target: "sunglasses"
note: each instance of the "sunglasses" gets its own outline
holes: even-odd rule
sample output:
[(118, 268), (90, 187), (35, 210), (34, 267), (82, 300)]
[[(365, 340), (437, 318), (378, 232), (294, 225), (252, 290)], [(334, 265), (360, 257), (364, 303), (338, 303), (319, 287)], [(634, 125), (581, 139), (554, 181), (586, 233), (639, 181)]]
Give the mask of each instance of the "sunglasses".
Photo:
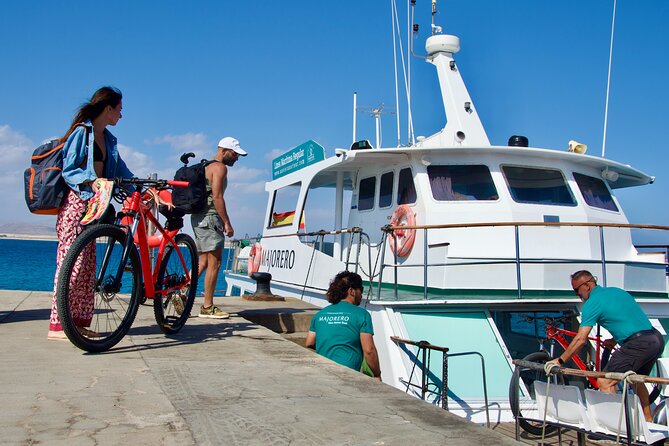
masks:
[(596, 284), (597, 278), (598, 277), (594, 276), (593, 277), (583, 282), (577, 286), (573, 288), (574, 293), (577, 294), (578, 294), (579, 290), (581, 287), (582, 286), (589, 282), (595, 282)]

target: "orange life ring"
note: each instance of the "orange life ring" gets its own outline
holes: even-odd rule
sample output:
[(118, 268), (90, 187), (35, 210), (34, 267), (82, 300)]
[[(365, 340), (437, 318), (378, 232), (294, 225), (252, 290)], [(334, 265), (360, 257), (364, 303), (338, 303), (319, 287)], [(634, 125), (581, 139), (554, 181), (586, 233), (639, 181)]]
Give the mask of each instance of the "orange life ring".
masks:
[(251, 248), (248, 261), (248, 274), (250, 277), (253, 273), (258, 271), (260, 266), (262, 255), (262, 247), (260, 243), (256, 242)]
[[(416, 229), (398, 229), (394, 231), (394, 236), (391, 235), (390, 240), (390, 249), (399, 257), (404, 257), (408, 256), (412, 249), (416, 235)], [(390, 226), (414, 226), (416, 223), (415, 214), (408, 205), (401, 205), (396, 208), (391, 217), (390, 222)]]

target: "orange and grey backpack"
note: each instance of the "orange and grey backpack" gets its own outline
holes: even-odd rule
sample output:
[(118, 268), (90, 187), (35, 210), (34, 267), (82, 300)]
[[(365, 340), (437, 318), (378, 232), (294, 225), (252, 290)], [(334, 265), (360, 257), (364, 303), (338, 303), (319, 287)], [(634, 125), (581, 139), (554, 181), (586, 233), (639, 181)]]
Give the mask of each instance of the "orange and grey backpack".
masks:
[(53, 215), (58, 214), (69, 188), (62, 177), (64, 144), (57, 139), (38, 146), (33, 153), (31, 160), (31, 165), (24, 173), (24, 186), (26, 203), (31, 213), (43, 215)]

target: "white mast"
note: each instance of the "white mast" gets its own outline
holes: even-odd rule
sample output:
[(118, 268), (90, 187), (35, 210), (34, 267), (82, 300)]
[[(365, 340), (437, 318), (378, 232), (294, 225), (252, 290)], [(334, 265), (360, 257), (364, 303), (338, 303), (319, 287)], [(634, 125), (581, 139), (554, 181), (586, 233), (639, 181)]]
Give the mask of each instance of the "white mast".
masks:
[(353, 127), (352, 144), (356, 142), (356, 118), (357, 98), (357, 92), (353, 92)]
[(421, 145), (425, 147), (461, 146), (472, 146), (479, 147), (490, 146), (489, 140), (460, 74), (453, 55), (460, 50), (460, 41), (458, 37), (450, 35), (432, 35), (426, 41), (427, 61), (436, 66), (447, 121), (445, 127), (439, 132), (425, 139)]
[(612, 58), (614, 35), (614, 29), (616, 13), (616, 0), (614, 0), (613, 5), (613, 12), (611, 30), (610, 47), (609, 60), (607, 80), (606, 99), (605, 109), (604, 124), (603, 132), (602, 153), (602, 158), (606, 157), (605, 156), (605, 152), (607, 131), (608, 111), (609, 105), (610, 87), (610, 83), (612, 62)]

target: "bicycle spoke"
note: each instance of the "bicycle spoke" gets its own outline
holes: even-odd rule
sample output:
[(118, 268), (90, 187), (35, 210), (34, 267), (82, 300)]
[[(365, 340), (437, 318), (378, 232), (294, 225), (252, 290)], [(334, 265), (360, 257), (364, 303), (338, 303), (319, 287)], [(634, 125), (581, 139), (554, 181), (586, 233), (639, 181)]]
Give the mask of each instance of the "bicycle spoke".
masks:
[[(139, 271), (139, 256), (133, 245), (128, 260), (131, 269), (121, 265), (123, 249), (127, 234), (115, 225), (99, 225), (86, 230), (75, 240), (70, 251), (64, 260), (58, 286), (58, 305), (60, 318), (67, 336), (77, 346), (88, 351), (104, 351), (116, 344), (127, 332), (136, 314), (141, 286)], [(89, 285), (82, 285), (80, 280), (89, 281)]]
[(191, 237), (184, 234), (178, 234), (175, 238), (176, 246), (168, 245), (160, 266), (156, 287), (157, 294), (154, 300), (154, 312), (158, 325), (165, 334), (173, 334), (179, 331), (187, 321), (193, 302), (197, 285), (197, 253), (194, 242)]

